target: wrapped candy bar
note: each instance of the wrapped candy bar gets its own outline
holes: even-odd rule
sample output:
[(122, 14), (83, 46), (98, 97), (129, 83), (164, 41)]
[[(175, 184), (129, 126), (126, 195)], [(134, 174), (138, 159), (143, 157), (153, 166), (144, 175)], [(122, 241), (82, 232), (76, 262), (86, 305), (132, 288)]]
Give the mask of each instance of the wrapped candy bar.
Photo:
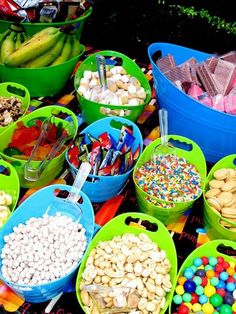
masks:
[[(109, 134), (105, 132), (99, 135), (97, 139), (90, 134), (86, 132), (85, 136), (77, 138), (74, 143), (71, 147), (68, 152), (68, 158), (70, 163), (77, 168), (78, 168), (81, 162), (81, 158), (88, 161), (92, 167), (91, 173), (94, 175), (103, 176), (107, 176), (120, 175), (126, 173), (132, 167), (134, 163), (138, 158), (140, 154), (140, 144), (134, 152), (132, 148), (135, 138), (133, 135), (133, 129), (123, 126), (121, 129), (119, 137), (117, 141)], [(86, 138), (86, 142), (84, 142)]]
[(197, 100), (198, 100), (198, 97), (204, 93), (203, 89), (198, 86), (199, 85), (193, 84), (192, 84), (190, 88), (188, 90), (187, 94)]

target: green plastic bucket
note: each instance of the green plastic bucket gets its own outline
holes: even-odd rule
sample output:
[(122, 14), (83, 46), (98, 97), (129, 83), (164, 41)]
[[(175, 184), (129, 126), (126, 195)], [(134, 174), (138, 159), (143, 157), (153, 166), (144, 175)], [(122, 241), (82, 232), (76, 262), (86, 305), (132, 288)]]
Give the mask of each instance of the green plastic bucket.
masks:
[[(29, 181), (24, 178), (24, 167), (27, 161), (16, 158), (11, 157), (3, 153), (3, 150), (7, 147), (11, 140), (14, 130), (16, 127), (16, 122), (8, 127), (5, 131), (0, 134), (0, 156), (5, 160), (13, 165), (17, 172), (19, 177), (21, 187), (28, 188), (32, 188), (44, 186), (54, 179), (57, 178), (63, 169), (65, 158), (66, 148), (62, 153), (51, 160), (41, 174), (39, 180), (33, 182)], [(73, 139), (77, 133), (78, 127), (78, 123), (76, 115), (70, 110), (64, 107), (54, 106), (48, 106), (36, 110), (29, 114), (18, 120), (22, 122), (26, 125), (32, 119), (45, 117), (46, 118), (62, 113), (67, 114), (72, 121), (72, 122), (58, 118), (55, 119), (55, 123), (58, 124), (62, 122), (64, 129), (68, 128), (70, 123), (73, 123)], [(41, 161), (35, 161), (31, 164), (38, 167)]]
[[(128, 74), (137, 78), (146, 92), (146, 98), (142, 105), (135, 106), (121, 105), (119, 106), (115, 105), (101, 104), (87, 99), (82, 96), (77, 92), (77, 96), (81, 110), (84, 121), (88, 124), (90, 124), (100, 119), (110, 116), (121, 116), (121, 114), (108, 114), (104, 113), (104, 109), (117, 110), (121, 110), (128, 113), (128, 115), (122, 114), (123, 117), (134, 122), (135, 122), (143, 111), (146, 104), (150, 101), (151, 95), (151, 88), (149, 83), (146, 77), (138, 65), (133, 61), (129, 58), (123, 54), (115, 51), (101, 51), (91, 55), (84, 60), (80, 65), (77, 70), (75, 74), (74, 81), (75, 90), (77, 91), (85, 70), (95, 71), (97, 70), (96, 59), (96, 55), (101, 55), (107, 57), (119, 58), (122, 60), (122, 64), (121, 64)], [(114, 66), (116, 61), (114, 59)]]
[[(37, 23), (23, 22), (19, 24), (23, 25), (28, 35), (31, 36), (36, 33), (47, 27), (59, 27), (71, 25), (76, 26), (76, 33), (79, 40), (81, 37), (85, 22), (92, 12), (92, 7), (90, 7), (84, 14), (76, 19), (72, 20), (68, 20), (64, 22), (43, 23)], [(0, 31), (1, 33), (8, 29), (13, 22), (14, 24), (14, 22), (6, 20), (0, 20)]]
[(52, 96), (59, 93), (63, 88), (72, 74), (75, 67), (81, 56), (85, 52), (85, 47), (81, 44), (81, 50), (79, 55), (63, 63), (58, 65), (39, 68), (29, 68), (7, 67), (4, 65), (0, 64), (0, 80), (3, 82), (16, 82), (24, 85), (28, 89), (31, 96), (34, 97)]
[(11, 195), (12, 199), (12, 203), (9, 207), (11, 212), (13, 212), (17, 205), (18, 200), (19, 198), (20, 188), (20, 184), (18, 175), (14, 167), (9, 163), (1, 159), (0, 160), (0, 166), (6, 167), (10, 175), (6, 175), (2, 173), (0, 173), (0, 191), (3, 191), (8, 194)]
[[(186, 268), (191, 266), (192, 265), (195, 258), (200, 258), (204, 256), (209, 257), (213, 256), (214, 257), (222, 256), (227, 262), (231, 261), (235, 263), (236, 261), (234, 257), (224, 254), (220, 248), (218, 247), (222, 245), (227, 247), (230, 249), (236, 250), (236, 243), (232, 241), (219, 239), (220, 240), (214, 240), (206, 243), (202, 245), (193, 251), (186, 259), (179, 270), (178, 273), (176, 280), (174, 289), (172, 291), (171, 300), (173, 300), (173, 298), (177, 284), (178, 279), (183, 273)], [(169, 314), (173, 314), (173, 309), (171, 305), (170, 304), (169, 310)], [(193, 312), (188, 312), (191, 313)]]
[[(135, 178), (136, 173), (139, 168), (146, 162), (150, 160), (153, 155), (154, 150), (157, 146), (161, 144), (161, 139), (159, 138), (145, 148), (138, 161), (135, 166), (133, 173), (133, 180), (135, 184), (135, 189), (138, 206), (141, 212), (148, 214), (155, 217), (167, 225), (167, 224), (175, 222), (183, 215), (186, 210), (192, 206), (194, 202), (201, 196), (201, 193), (193, 200), (186, 202), (172, 202), (164, 201), (150, 195), (142, 190), (137, 184)], [(202, 181), (202, 186), (206, 177), (206, 163), (204, 155), (202, 151), (198, 145), (193, 141), (187, 138), (181, 136), (175, 135), (169, 135), (168, 139), (175, 142), (176, 150), (176, 156), (182, 157), (186, 159), (186, 161), (194, 165), (200, 174)], [(152, 204), (156, 202), (167, 204), (165, 205), (169, 204), (174, 207), (169, 208), (165, 208)], [(191, 149), (186, 151), (185, 145)], [(149, 202), (147, 198), (153, 201), (153, 202)]]
[(232, 240), (236, 241), (236, 232), (231, 231), (222, 225), (220, 224), (220, 220), (230, 224), (232, 227), (236, 227), (236, 223), (228, 219), (223, 217), (218, 213), (212, 209), (209, 205), (205, 196), (205, 194), (209, 189), (209, 183), (213, 178), (213, 173), (217, 170), (223, 168), (236, 168), (236, 154), (232, 154), (225, 157), (221, 159), (214, 165), (209, 173), (205, 182), (203, 191), (204, 201), (204, 210), (203, 221), (207, 234), (210, 239), (225, 239)]
[[(82, 277), (83, 272), (85, 268), (86, 262), (92, 249), (95, 248), (99, 241), (107, 241), (118, 235), (122, 235), (126, 233), (132, 233), (136, 235), (143, 233), (147, 234), (152, 241), (156, 243), (161, 250), (165, 250), (167, 258), (169, 259), (171, 266), (170, 275), (173, 286), (170, 292), (166, 293), (166, 301), (165, 306), (161, 309), (160, 314), (164, 314), (169, 305), (171, 301), (171, 296), (173, 292), (174, 286), (175, 281), (176, 283), (177, 265), (177, 258), (175, 246), (173, 240), (170, 235), (167, 229), (160, 221), (153, 217), (144, 214), (131, 212), (123, 214), (116, 217), (103, 226), (95, 236), (90, 244), (89, 248), (87, 252), (84, 257), (78, 272), (76, 283), (76, 294), (80, 305), (86, 314), (87, 313), (83, 303), (82, 302), (80, 292), (80, 285)], [(143, 221), (147, 221), (153, 223), (157, 225), (157, 232), (149, 231), (139, 227), (134, 226), (130, 226), (126, 224), (126, 220), (128, 217), (137, 218)]]
[[(30, 95), (28, 89), (24, 86), (23, 85), (12, 82), (6, 82), (0, 84), (0, 97), (9, 97), (14, 96), (21, 100), (22, 103), (23, 113), (21, 117), (23, 117), (26, 112), (27, 112), (30, 102)], [(5, 126), (0, 126), (0, 133), (4, 131), (8, 126), (9, 125)]]

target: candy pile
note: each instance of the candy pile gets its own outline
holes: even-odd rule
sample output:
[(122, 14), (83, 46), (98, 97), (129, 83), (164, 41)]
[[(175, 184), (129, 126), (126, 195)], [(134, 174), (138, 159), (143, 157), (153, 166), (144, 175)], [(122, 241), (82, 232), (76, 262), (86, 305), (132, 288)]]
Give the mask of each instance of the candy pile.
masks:
[(220, 313), (221, 314), (231, 314), (236, 312), (236, 266), (235, 262), (227, 262), (222, 256), (214, 257), (212, 256), (208, 257), (204, 256), (200, 258), (195, 258), (192, 265), (184, 270), (183, 275), (178, 278), (178, 284), (175, 289), (176, 293), (173, 299), (174, 304), (177, 305), (177, 313), (180, 314), (197, 313), (214, 314)]
[[(13, 132), (11, 140), (7, 148), (3, 149), (3, 153), (14, 158), (23, 159), (28, 159), (31, 154), (34, 147), (43, 130), (42, 124), (45, 118), (37, 118), (27, 122), (27, 126), (22, 122), (18, 122), (16, 127)], [(57, 126), (51, 122), (47, 127), (48, 132), (43, 142), (41, 142), (34, 154), (34, 160), (44, 160), (45, 158), (51, 150), (54, 144), (55, 144), (62, 134), (67, 134), (66, 130), (63, 127), (61, 122)], [(60, 152), (57, 152), (57, 156), (67, 147), (64, 145), (60, 148)]]
[(86, 266), (82, 275), (82, 280), (80, 284), (82, 302), (85, 306), (88, 313), (99, 313), (96, 308), (86, 288), (89, 285), (99, 285), (103, 287), (126, 288), (134, 289), (130, 295), (130, 299), (126, 299), (119, 295), (119, 304), (115, 303), (115, 298), (110, 296), (104, 297), (104, 303), (99, 305), (107, 310), (120, 307), (119, 313), (123, 307), (127, 307), (134, 310), (139, 310), (138, 313), (159, 313), (164, 306), (166, 301), (165, 295), (171, 290), (172, 286), (169, 272), (171, 267), (170, 263), (166, 255), (165, 251), (159, 249), (157, 245), (144, 233), (137, 235), (126, 233), (121, 236), (119, 235), (108, 241), (100, 241), (96, 247), (90, 253), (86, 262)]
[(0, 227), (2, 227), (8, 218), (10, 214), (10, 209), (9, 207), (12, 203), (12, 199), (11, 195), (8, 194), (1, 190), (0, 191)]
[(136, 78), (129, 75), (123, 67), (119, 66), (115, 66), (110, 69), (108, 68), (106, 72), (107, 78), (107, 88), (104, 92), (101, 88), (99, 80), (98, 72), (84, 71), (84, 75), (80, 82), (78, 93), (87, 99), (98, 103), (114, 105), (126, 105), (135, 106), (143, 104), (146, 97), (146, 93), (144, 89)]
[(132, 129), (127, 127), (123, 126), (120, 133), (118, 140), (114, 139), (112, 135), (105, 132), (101, 134), (96, 138), (92, 136), (88, 133), (80, 135), (76, 140), (74, 145), (72, 145), (68, 152), (68, 157), (69, 161), (74, 167), (79, 168), (81, 162), (85, 161), (89, 161), (92, 167), (91, 174), (101, 176), (120, 175), (125, 173), (131, 169), (138, 158), (140, 153), (140, 144), (135, 151), (132, 146), (135, 140)]
[(6, 126), (15, 121), (23, 114), (22, 104), (21, 100), (16, 97), (13, 96), (9, 97), (4, 97), (0, 96), (0, 127), (2, 126)]
[[(213, 174), (213, 179), (209, 183), (209, 190), (205, 194), (208, 203), (212, 209), (218, 212), (221, 216), (230, 220), (233, 222), (236, 222), (236, 169), (228, 168), (221, 168), (223, 169), (216, 170)], [(225, 227), (232, 231), (236, 231), (235, 227), (225, 221), (221, 220), (220, 219), (220, 223)]]
[(4, 236), (5, 244), (1, 252), (2, 264), (1, 272), (4, 278), (9, 281), (14, 283), (32, 285), (47, 283), (66, 275), (74, 268), (78, 265), (78, 261), (81, 259), (86, 248), (87, 243), (85, 234), (85, 230), (82, 225), (75, 222), (69, 217), (58, 212), (55, 216), (51, 216), (45, 215), (39, 218), (32, 217), (23, 224), (19, 224), (18, 226), (13, 228), (13, 233)]
[(200, 64), (195, 58), (190, 58), (183, 63), (177, 66), (173, 56), (169, 54), (157, 60), (156, 64), (165, 75), (181, 90), (198, 101), (208, 106), (221, 111), (236, 115), (236, 51), (232, 51), (220, 56), (212, 56)]
[(158, 155), (156, 159), (156, 163), (149, 161), (145, 163), (139, 168), (135, 174), (135, 179), (138, 186), (145, 192), (161, 200), (172, 202), (184, 202), (192, 200), (196, 198), (201, 192), (201, 179), (200, 175), (196, 169), (195, 166), (187, 162), (184, 158), (172, 155)]
[(91, 6), (91, 2), (86, 0), (77, 0), (73, 1), (61, 0), (57, 1), (37, 0), (29, 0), (25, 1), (17, 0), (10, 0), (12, 1), (3, 0), (0, 7), (0, 18), (8, 21), (29, 22), (39, 22), (46, 23), (66, 21), (71, 20), (83, 15), (87, 9)]

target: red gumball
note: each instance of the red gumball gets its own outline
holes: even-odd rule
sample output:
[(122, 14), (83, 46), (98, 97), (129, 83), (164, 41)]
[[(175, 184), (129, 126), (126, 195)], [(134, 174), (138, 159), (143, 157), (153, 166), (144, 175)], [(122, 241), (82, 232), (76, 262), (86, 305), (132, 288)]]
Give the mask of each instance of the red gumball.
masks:
[(220, 274), (219, 272), (215, 272), (214, 277), (219, 278)]
[(225, 260), (223, 264), (222, 264), (224, 268), (224, 270), (225, 270), (230, 267), (230, 264), (227, 262)]
[(226, 294), (226, 291), (222, 288), (218, 288), (216, 291), (216, 293), (223, 297), (223, 299)]
[(199, 296), (195, 293), (193, 293), (191, 294), (192, 298), (191, 303), (193, 304), (198, 303)]
[(188, 307), (189, 306), (187, 306), (183, 304), (181, 304), (178, 309), (178, 314), (189, 314), (189, 310), (190, 311)]
[(219, 263), (223, 263), (224, 262), (224, 258), (221, 256), (217, 257), (218, 264)]
[(204, 266), (208, 265), (209, 259), (206, 257), (204, 256), (200, 259), (202, 260), (202, 263)]
[(235, 283), (235, 279), (233, 277), (229, 277), (226, 281), (227, 283), (230, 282)]
[(216, 272), (220, 273), (224, 271), (224, 267), (222, 262), (221, 264), (216, 264), (215, 269)]
[(201, 277), (202, 281), (201, 285), (204, 287), (207, 285), (208, 281), (206, 277), (202, 277), (202, 279)]

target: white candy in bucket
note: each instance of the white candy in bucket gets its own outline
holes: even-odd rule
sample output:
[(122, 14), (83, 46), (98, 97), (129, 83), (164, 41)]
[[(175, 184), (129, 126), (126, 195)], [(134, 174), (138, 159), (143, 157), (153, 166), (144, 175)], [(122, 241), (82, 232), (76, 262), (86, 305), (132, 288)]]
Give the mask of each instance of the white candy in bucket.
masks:
[[(71, 190), (68, 195), (67, 199), (56, 198), (48, 206), (43, 216), (38, 218), (32, 217), (24, 223), (21, 223), (13, 228), (13, 232), (4, 236), (5, 245), (2, 250), (1, 256), (2, 260), (2, 275), (8, 281), (13, 283), (29, 285), (35, 285), (47, 283), (60, 278), (70, 273), (76, 266), (86, 250), (87, 245), (86, 232), (83, 226), (79, 222), (82, 212), (79, 206), (78, 201), (80, 197), (79, 193), (91, 169), (90, 163), (83, 163), (78, 172)], [(61, 213), (58, 209), (63, 208), (69, 213), (71, 209), (78, 212), (77, 219), (75, 222), (70, 216)]]

